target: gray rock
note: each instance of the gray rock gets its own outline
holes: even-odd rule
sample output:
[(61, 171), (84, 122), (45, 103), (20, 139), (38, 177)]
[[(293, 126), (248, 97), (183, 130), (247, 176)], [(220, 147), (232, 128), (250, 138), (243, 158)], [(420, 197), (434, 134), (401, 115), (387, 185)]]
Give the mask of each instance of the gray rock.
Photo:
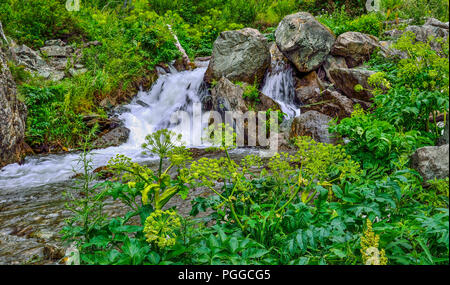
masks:
[(295, 118), (291, 125), (290, 138), (293, 138), (299, 136), (309, 136), (318, 142), (334, 144), (336, 141), (328, 131), (328, 123), (333, 119), (326, 115), (320, 113), (316, 111), (308, 111)]
[(61, 41), (63, 40), (57, 39), (53, 39), (55, 40), (49, 40), (45, 41), (45, 46), (65, 46), (65, 42)]
[(328, 55), (324, 62), (322, 66), (326, 74), (327, 79), (332, 83), (334, 83), (333, 79), (331, 78), (329, 70), (330, 71), (331, 69), (340, 68), (348, 68), (346, 61), (344, 57), (335, 56), (331, 55)]
[(221, 33), (214, 43), (214, 46), (210, 62), (204, 78), (205, 82), (210, 83), (214, 80), (218, 80), (224, 76), (231, 81), (240, 81), (253, 84), (256, 80), (258, 84), (261, 82), (270, 63), (270, 53), (267, 45), (267, 41), (259, 31), (249, 28), (233, 31), (225, 31)]
[[(405, 32), (414, 32), (416, 41), (427, 42), (430, 37), (437, 38), (441, 38), (448, 39), (449, 33), (449, 26), (448, 22), (446, 23), (441, 22), (438, 20), (433, 18), (429, 18), (425, 24), (421, 26), (411, 25), (405, 28), (404, 31), (396, 30), (396, 29), (389, 31), (385, 32), (385, 35), (391, 37), (395, 39), (399, 38)], [(441, 48), (439, 44), (432, 42), (431, 45), (435, 50), (440, 50)]]
[(74, 50), (72, 47), (68, 46), (45, 46), (40, 49), (41, 53), (46, 55), (49, 57), (67, 57), (71, 55), (74, 51)]
[(26, 105), (17, 98), (17, 88), (7, 64), (6, 56), (0, 48), (0, 131), (0, 168), (8, 164), (17, 162), (21, 160), (24, 147), (24, 136), (26, 125), (27, 110)]
[[(345, 95), (351, 98), (354, 98), (365, 101), (369, 101), (373, 96), (367, 89), (373, 89), (368, 85), (367, 80), (371, 75), (376, 72), (360, 68), (355, 68), (351, 69), (345, 68), (336, 68), (330, 70), (330, 75), (332, 79), (335, 84), (335, 87), (342, 91)], [(358, 92), (354, 89), (357, 84), (362, 85), (365, 90)]]
[(425, 182), (435, 178), (439, 179), (443, 179), (449, 176), (449, 143), (441, 146), (432, 146), (424, 147), (417, 149), (415, 153), (411, 157), (411, 166), (419, 172), (423, 178)]
[(118, 146), (126, 142), (128, 139), (130, 132), (129, 128), (123, 127), (118, 127), (103, 135), (99, 138), (93, 142), (93, 147), (96, 148), (103, 148), (113, 146)]
[(330, 52), (336, 38), (330, 30), (315, 19), (311, 14), (304, 12), (300, 12), (285, 17), (279, 24), (275, 33), (276, 42), (279, 49), (293, 64), (299, 72), (309, 72), (319, 67)]
[(66, 68), (68, 60), (67, 58), (53, 58), (49, 61), (49, 65), (55, 69), (60, 71), (64, 71)]
[(426, 25), (437, 27), (448, 30), (449, 28), (449, 22), (444, 23), (434, 18), (428, 18), (425, 24)]
[(379, 43), (377, 38), (373, 36), (357, 32), (347, 32), (340, 35), (337, 39), (331, 51), (333, 55), (345, 57), (348, 67), (352, 68), (360, 65), (366, 61), (370, 60), (370, 57), (376, 48), (383, 48)]
[(31, 73), (42, 77), (46, 79), (51, 79), (55, 81), (58, 81), (64, 78), (65, 74), (60, 71), (65, 69), (65, 66), (62, 66), (63, 62), (67, 60), (63, 59), (58, 59), (54, 58), (50, 61), (50, 65), (45, 62), (39, 54), (39, 53), (24, 45), (13, 47), (12, 46), (11, 51), (15, 56), (13, 58), (17, 65), (23, 65), (27, 71)]
[(141, 100), (137, 100), (136, 103), (141, 106), (145, 108), (151, 107), (149, 105)]
[(86, 73), (88, 70), (85, 68), (78, 69), (72, 68), (71, 69), (70, 67), (69, 72), (72, 77), (74, 77), (78, 75)]

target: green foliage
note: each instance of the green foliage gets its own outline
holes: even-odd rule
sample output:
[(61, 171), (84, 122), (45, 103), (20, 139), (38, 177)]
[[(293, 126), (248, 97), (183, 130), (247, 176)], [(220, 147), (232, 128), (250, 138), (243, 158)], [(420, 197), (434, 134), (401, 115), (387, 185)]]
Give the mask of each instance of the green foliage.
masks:
[(433, 143), (429, 138), (421, 136), (420, 132), (413, 130), (404, 133), (397, 130), (393, 125), (386, 121), (378, 119), (372, 114), (367, 114), (361, 109), (356, 108), (351, 118), (344, 118), (338, 125), (330, 126), (330, 131), (338, 133), (351, 141), (345, 146), (350, 153), (360, 161), (372, 166), (381, 165), (388, 165), (393, 168), (400, 163), (403, 165), (407, 162), (407, 158), (418, 148)]
[[(369, 81), (374, 89), (375, 96), (374, 101), (377, 107), (374, 113), (377, 118), (382, 118), (390, 123), (400, 131), (408, 131), (415, 130), (420, 131), (423, 135), (436, 139), (440, 134), (440, 130), (435, 121), (438, 113), (448, 112), (449, 106), (449, 80), (448, 39), (445, 43), (442, 39), (433, 40), (441, 46), (442, 52), (437, 52), (431, 47), (431, 43), (415, 42), (413, 33), (405, 33), (394, 46), (396, 48), (407, 53), (409, 57), (395, 62), (390, 62), (376, 57), (371, 61), (374, 68), (384, 71), (384, 76), (372, 77)], [(387, 90), (376, 85), (386, 85), (386, 81), (391, 86)], [(430, 115), (435, 122), (430, 122)]]
[(20, 42), (33, 47), (40, 47), (44, 44), (45, 40), (57, 38), (70, 39), (78, 38), (83, 36), (83, 32), (78, 23), (76, 17), (65, 9), (65, 1), (55, 0), (47, 0), (44, 2), (40, 0), (5, 0), (0, 3), (0, 16), (6, 33)]
[(390, 11), (392, 16), (391, 20), (397, 17), (408, 19), (414, 19), (416, 23), (423, 24), (425, 18), (431, 17), (439, 19), (440, 21), (447, 22), (449, 21), (449, 1), (445, 0), (382, 0), (381, 3), (382, 9), (386, 12)]
[(21, 97), (23, 97), (28, 108), (26, 140), (29, 145), (39, 145), (43, 144), (50, 145), (56, 145), (68, 147), (78, 146), (78, 142), (82, 140), (83, 136), (87, 131), (81, 116), (68, 109), (64, 101), (64, 89), (61, 85), (46, 87), (37, 87), (25, 84), (18, 87)]
[(337, 10), (332, 14), (327, 14), (319, 15), (317, 18), (320, 22), (331, 29), (337, 37), (338, 35), (351, 31), (355, 32), (359, 32), (376, 36), (380, 36), (383, 30), (384, 15), (379, 13), (374, 13), (364, 14), (356, 18), (352, 17), (345, 11), (345, 7), (342, 7), (341, 10)]
[[(245, 85), (244, 90), (242, 97), (254, 103), (259, 102), (260, 100), (259, 95), (260, 97), (260, 92), (257, 85), (256, 80), (255, 83), (252, 85), (248, 85), (250, 84)], [(238, 85), (242, 86), (243, 85), (240, 81), (238, 84)]]

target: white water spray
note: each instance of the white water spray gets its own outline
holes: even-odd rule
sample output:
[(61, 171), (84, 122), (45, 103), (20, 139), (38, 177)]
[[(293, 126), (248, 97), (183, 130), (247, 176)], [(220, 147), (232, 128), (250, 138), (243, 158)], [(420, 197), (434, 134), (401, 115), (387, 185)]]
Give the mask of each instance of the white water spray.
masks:
[(295, 90), (294, 83), (293, 70), (290, 64), (286, 62), (281, 58), (275, 57), (272, 51), (272, 56), (271, 67), (269, 71), (268, 71), (264, 80), (264, 85), (261, 91), (262, 93), (276, 101), (280, 105), (282, 112), (286, 114), (288, 118), (292, 118), (300, 115), (300, 110), (298, 106), (294, 103), (295, 97)]

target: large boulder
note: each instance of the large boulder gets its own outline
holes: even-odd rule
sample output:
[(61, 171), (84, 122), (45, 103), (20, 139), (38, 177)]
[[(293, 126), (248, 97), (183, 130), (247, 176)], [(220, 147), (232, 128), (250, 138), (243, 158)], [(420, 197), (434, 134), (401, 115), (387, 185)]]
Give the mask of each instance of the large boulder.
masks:
[(285, 17), (280, 23), (275, 33), (276, 42), (279, 49), (295, 66), (301, 72), (309, 72), (318, 68), (323, 62), (330, 52), (336, 38), (330, 30), (315, 19), (311, 14), (304, 12), (300, 12)]
[(329, 143), (334, 144), (336, 141), (328, 131), (328, 123), (333, 119), (326, 115), (320, 113), (316, 111), (308, 111), (295, 118), (292, 123), (289, 137), (292, 138), (299, 136), (308, 136), (312, 137), (315, 141), (325, 143)]
[(7, 64), (6, 57), (0, 47), (0, 129), (0, 168), (8, 164), (17, 162), (21, 160), (24, 144), (24, 136), (26, 125), (27, 109), (25, 104), (18, 100), (16, 85), (13, 79)]
[(449, 144), (439, 146), (432, 146), (424, 147), (417, 149), (415, 153), (411, 157), (411, 164), (412, 168), (416, 169), (422, 176), (425, 182), (434, 178), (441, 179), (445, 178), (449, 176)]
[(232, 31), (225, 31), (221, 33), (214, 43), (212, 55), (208, 68), (205, 74), (204, 81), (211, 84), (215, 80), (225, 77), (233, 82), (238, 81), (247, 82), (253, 84), (256, 80), (258, 84), (261, 82), (270, 63), (271, 58), (267, 41), (265, 37), (257, 30), (249, 28)]
[[(330, 70), (330, 75), (335, 85), (335, 87), (342, 91), (345, 95), (351, 98), (354, 98), (365, 101), (369, 101), (373, 96), (373, 94), (367, 90), (373, 89), (369, 85), (367, 81), (370, 76), (376, 72), (360, 68), (355, 68), (351, 69), (347, 68), (336, 68)], [(365, 89), (356, 91), (355, 88), (356, 85), (360, 85)]]
[(357, 32), (346, 32), (338, 37), (331, 51), (333, 55), (345, 57), (348, 67), (352, 68), (360, 65), (366, 61), (370, 59), (370, 57), (376, 48), (383, 48), (379, 43), (377, 38), (373, 36)]
[(305, 105), (301, 107), (301, 113), (313, 110), (319, 112), (328, 116), (332, 118), (336, 118), (341, 119), (348, 117), (352, 114), (354, 102), (349, 98), (343, 95), (339, 92), (335, 90), (331, 89), (327, 89), (322, 92), (318, 95), (309, 97), (307, 101), (304, 102)]

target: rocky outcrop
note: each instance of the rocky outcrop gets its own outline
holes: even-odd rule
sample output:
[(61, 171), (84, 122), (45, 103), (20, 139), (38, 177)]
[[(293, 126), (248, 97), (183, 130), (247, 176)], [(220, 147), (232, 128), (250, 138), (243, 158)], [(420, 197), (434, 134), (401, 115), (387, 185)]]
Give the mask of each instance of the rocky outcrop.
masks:
[[(414, 25), (407, 26), (403, 31), (396, 29), (390, 30), (385, 32), (385, 36), (392, 37), (390, 38), (396, 39), (403, 35), (406, 32), (414, 32), (416, 41), (427, 42), (429, 37), (438, 38), (442, 38), (447, 39), (449, 35), (449, 23), (443, 23), (438, 20), (433, 18), (429, 18), (424, 25), (420, 26)], [(440, 50), (440, 44), (431, 42), (431, 46), (436, 50)]]
[(325, 143), (335, 143), (336, 141), (328, 131), (328, 123), (333, 119), (326, 115), (320, 113), (316, 111), (308, 111), (295, 118), (292, 123), (290, 133), (290, 139), (299, 136), (308, 136), (312, 137), (315, 141)]
[(383, 48), (379, 43), (377, 38), (373, 36), (357, 32), (347, 32), (340, 35), (337, 39), (331, 51), (331, 54), (337, 56), (341, 56), (345, 58), (348, 67), (352, 68), (360, 65), (369, 59), (373, 52), (378, 48)]
[(276, 42), (279, 49), (292, 63), (300, 72), (309, 72), (318, 68), (323, 62), (330, 52), (336, 38), (330, 30), (315, 19), (311, 14), (304, 12), (300, 12), (285, 17), (280, 23), (275, 33)]
[(271, 58), (267, 41), (259, 31), (249, 28), (233, 31), (225, 31), (221, 33), (214, 43), (214, 46), (210, 62), (204, 78), (205, 82), (210, 83), (223, 77), (233, 81), (240, 81), (253, 84), (255, 81), (259, 84), (262, 80), (268, 67), (269, 67)]
[(6, 57), (0, 46), (0, 128), (0, 168), (7, 164), (20, 161), (22, 154), (24, 143), (24, 134), (26, 126), (26, 120), (27, 112), (26, 105), (17, 99), (17, 91), (15, 83), (8, 67)]
[[(11, 56), (17, 65), (24, 66), (27, 71), (33, 74), (55, 81), (59, 81), (68, 76), (75, 76), (87, 72), (87, 70), (83, 65), (78, 62), (81, 58), (82, 49), (74, 50), (72, 46), (67, 46), (62, 40), (56, 39), (58, 40), (50, 40), (45, 42), (45, 46), (41, 48), (39, 52), (32, 49), (24, 45), (17, 46), (13, 45), (10, 49)], [(98, 41), (83, 44), (85, 48), (100, 45)]]
[[(374, 96), (367, 90), (371, 88), (367, 81), (370, 76), (376, 72), (360, 68), (355, 68), (351, 69), (345, 68), (336, 68), (329, 70), (331, 78), (335, 84), (335, 87), (343, 92), (346, 96), (364, 101), (369, 101)], [(361, 91), (356, 91), (355, 88), (356, 85), (360, 85), (365, 89)]]
[(411, 166), (419, 172), (423, 178), (425, 182), (434, 178), (441, 179), (445, 178), (449, 176), (449, 144), (439, 146), (430, 146), (417, 149), (415, 153), (411, 157)]

